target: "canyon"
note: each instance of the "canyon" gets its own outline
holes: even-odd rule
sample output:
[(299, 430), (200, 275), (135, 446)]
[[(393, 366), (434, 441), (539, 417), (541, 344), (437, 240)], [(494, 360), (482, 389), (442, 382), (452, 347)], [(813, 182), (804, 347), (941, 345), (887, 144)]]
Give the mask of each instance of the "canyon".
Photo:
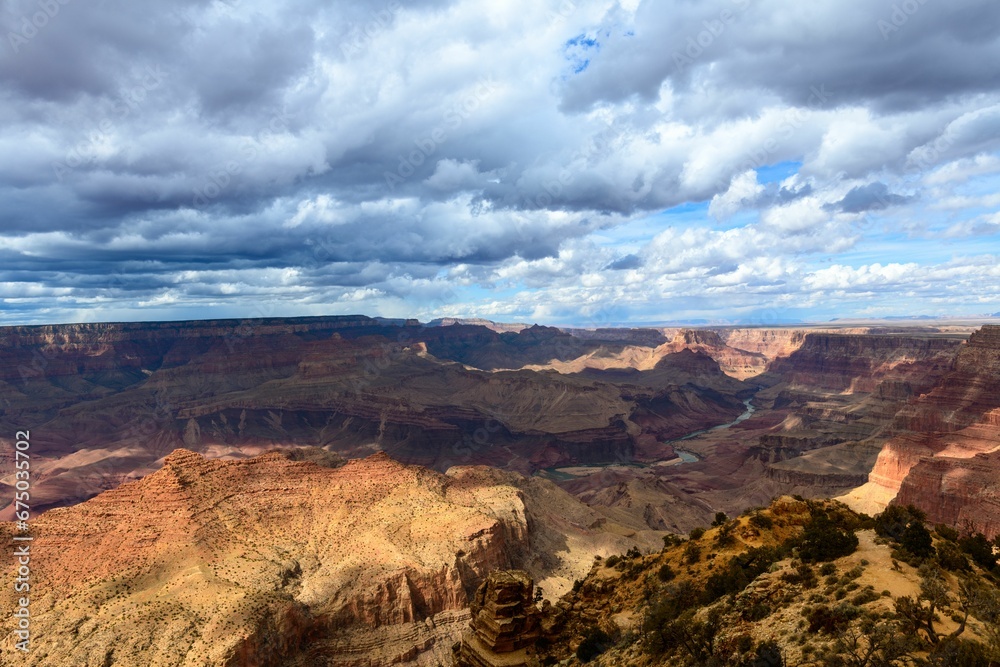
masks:
[[(469, 619), (469, 600), (491, 570), (522, 567), (553, 595), (560, 595), (589, 570), (595, 554), (609, 555), (641, 543), (646, 550), (662, 543), (658, 533), (616, 523), (545, 481), (481, 467), (454, 467), (446, 474), (394, 461), (383, 452), (331, 468), (273, 452), (238, 461), (210, 460), (186, 449), (170, 453), (158, 471), (71, 507), (52, 509), (31, 522), (32, 631), (37, 638), (32, 665), (311, 665), (432, 664), (448, 655)], [(0, 660), (11, 665), (17, 654), (13, 640), (0, 643)], [(12, 607), (18, 594), (9, 585), (0, 592), (0, 603)], [(13, 551), (7, 548), (0, 557), (4, 572), (13, 567)], [(4, 522), (0, 533), (9, 544), (15, 526)]]
[(659, 549), (667, 534), (685, 534), (723, 513), (733, 516), (783, 495), (839, 499), (858, 512), (877, 513), (891, 503), (917, 506), (931, 521), (995, 537), (1000, 530), (1000, 326), (899, 326), (854, 324), (764, 328), (571, 329), (458, 320), (429, 323), (351, 316), (337, 317), (6, 327), (0, 331), (0, 533), (13, 536), (14, 433), (30, 431), (33, 566), (38, 577), (33, 622), (49, 651), (36, 652), (37, 664), (408, 665), (450, 664), (465, 635), (464, 664), (474, 664), (490, 631), (474, 615), (508, 584), (487, 581), (494, 570), (522, 569), (546, 602), (558, 600), (591, 571), (595, 556)]

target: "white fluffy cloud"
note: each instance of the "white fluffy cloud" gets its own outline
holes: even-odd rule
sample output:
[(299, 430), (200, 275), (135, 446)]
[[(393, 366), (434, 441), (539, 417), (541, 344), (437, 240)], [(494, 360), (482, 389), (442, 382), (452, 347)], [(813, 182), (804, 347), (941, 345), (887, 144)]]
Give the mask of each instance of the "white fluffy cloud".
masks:
[[(70, 3), (29, 39), (8, 41), (0, 67), (0, 201), (3, 205), (0, 322), (362, 311), (373, 314), (514, 316), (559, 322), (687, 317), (737, 319), (762, 309), (784, 308), (806, 317), (869, 310), (876, 285), (915, 295), (907, 308), (938, 313), (947, 297), (962, 312), (1000, 309), (981, 288), (995, 272), (1000, 138), (1000, 9), (967, 0), (923, 5), (899, 30), (880, 30), (892, 9), (861, 0), (820, 0), (801, 6), (775, 1), (592, 0), (488, 3), (461, 0), (209, 3), (174, 0), (141, 8), (120, 0), (108, 0), (97, 8)], [(0, 20), (5, 33), (18, 35), (35, 4), (14, 1)]]

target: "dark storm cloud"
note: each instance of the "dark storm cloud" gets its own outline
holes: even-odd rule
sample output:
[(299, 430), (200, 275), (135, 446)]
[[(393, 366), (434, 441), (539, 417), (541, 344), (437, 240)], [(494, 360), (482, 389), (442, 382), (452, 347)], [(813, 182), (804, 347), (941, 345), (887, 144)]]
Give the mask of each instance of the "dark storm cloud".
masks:
[[(628, 3), (575, 1), (476, 3), (469, 0), (365, 0), (285, 3), (260, 0), (173, 0), (166, 2), (8, 0), (0, 11), (0, 260), (0, 298), (43, 298), (53, 313), (67, 303), (84, 307), (123, 295), (166, 304), (216, 295), (279, 295), (311, 302), (445, 294), (453, 284), (488, 290), (522, 282), (543, 285), (555, 274), (571, 281), (599, 266), (621, 278), (629, 272), (675, 270), (726, 281), (751, 274), (751, 264), (782, 266), (780, 257), (735, 259), (727, 237), (711, 240), (713, 251), (676, 257), (613, 247), (615, 227), (643, 214), (720, 196), (746, 170), (789, 160), (828, 180), (756, 184), (731, 195), (727, 210), (751, 209), (796, 239), (750, 237), (758, 253), (849, 247), (855, 237), (826, 218), (908, 204), (888, 172), (922, 173), (1000, 147), (998, 83), (1000, 8), (980, 3), (906, 0), (898, 17), (891, 2), (817, 0), (794, 6), (775, 0), (672, 1)], [(833, 237), (799, 247), (806, 223)], [(30, 307), (4, 303), (4, 312), (26, 312)]]
[[(571, 79), (565, 89), (563, 107), (580, 111), (602, 101), (620, 102), (633, 96), (648, 100), (655, 99), (662, 83), (669, 82), (676, 91), (732, 88), (778, 95), (790, 105), (808, 106), (813, 88), (822, 85), (834, 93), (839, 104), (859, 102), (885, 109), (913, 109), (959, 95), (994, 91), (1000, 82), (1000, 71), (992, 65), (1000, 59), (1000, 6), (975, 0), (886, 2), (869, 0), (819, 1), (791, 7), (782, 0), (731, 0), (708, 3), (680, 2), (642, 3), (635, 18), (636, 30), (611, 29), (601, 51), (582, 74)], [(616, 15), (611, 14), (610, 25), (615, 26)]]
[(913, 201), (917, 197), (900, 195), (890, 192), (886, 184), (879, 182), (875, 182), (867, 185), (855, 187), (848, 192), (843, 199), (836, 203), (828, 206), (828, 210), (838, 210), (848, 213), (861, 213), (876, 210), (882, 210), (891, 206), (904, 204)]

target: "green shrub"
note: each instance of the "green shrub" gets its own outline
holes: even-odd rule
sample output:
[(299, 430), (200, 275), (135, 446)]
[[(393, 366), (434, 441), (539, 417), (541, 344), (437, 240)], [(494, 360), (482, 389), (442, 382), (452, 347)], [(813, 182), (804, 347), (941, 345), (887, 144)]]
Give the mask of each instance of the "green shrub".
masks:
[(854, 553), (858, 546), (859, 542), (854, 532), (837, 527), (825, 514), (820, 514), (813, 517), (805, 527), (799, 545), (799, 554), (803, 561), (816, 562), (829, 561)]
[(704, 528), (698, 527), (691, 530), (689, 534), (689, 540), (699, 540), (703, 536), (705, 532)]
[(676, 575), (670, 565), (665, 563), (658, 569), (657, 575), (660, 581), (664, 582), (668, 582), (675, 578)]
[(942, 539), (951, 542), (958, 542), (960, 535), (959, 531), (944, 524), (937, 524), (935, 527), (936, 534)]
[(598, 628), (593, 628), (588, 631), (576, 652), (576, 657), (584, 663), (590, 662), (594, 658), (603, 653), (613, 646), (613, 640), (610, 635)]
[(961, 572), (970, 570), (971, 566), (966, 556), (954, 542), (947, 541), (939, 543), (936, 549), (938, 563), (946, 570)]
[(858, 594), (851, 598), (850, 603), (856, 606), (862, 606), (879, 599), (880, 595), (876, 593), (871, 589), (865, 589), (858, 593)]
[(735, 543), (735, 537), (733, 533), (738, 523), (734, 522), (732, 523), (726, 523), (720, 527), (714, 538), (715, 545), (719, 547), (724, 547), (729, 546)]
[(664, 549), (671, 548), (679, 545), (684, 542), (680, 536), (672, 534), (668, 534), (663, 537)]
[(912, 521), (904, 530), (900, 538), (900, 546), (918, 558), (927, 558), (934, 554), (933, 544), (931, 535), (922, 522)]
[(779, 645), (772, 640), (763, 642), (758, 646), (753, 660), (747, 663), (748, 667), (784, 667), (784, 663), (782, 653)]
[(705, 584), (705, 603), (710, 602), (724, 595), (737, 593), (745, 589), (748, 584), (761, 574), (768, 571), (771, 565), (781, 559), (784, 555), (782, 550), (768, 547), (751, 548), (746, 552), (730, 558), (723, 569), (709, 577)]
[(962, 537), (959, 541), (959, 545), (963, 552), (969, 555), (978, 566), (986, 570), (992, 570), (997, 564), (997, 557), (993, 552), (993, 546), (982, 533), (978, 533)]
[(891, 504), (886, 510), (874, 518), (874, 529), (878, 535), (889, 538), (898, 542), (901, 538), (908, 525), (915, 521), (922, 524), (926, 519), (926, 515), (921, 511), (911, 505), (904, 507)]
[(807, 617), (809, 624), (808, 632), (813, 633), (819, 632), (832, 635), (836, 634), (847, 628), (851, 621), (860, 615), (860, 610), (852, 605), (842, 604), (832, 608), (825, 605), (821, 605), (811, 610)]
[(991, 661), (989, 652), (984, 645), (976, 641), (947, 637), (935, 646), (927, 662), (930, 667), (991, 667), (997, 663)]

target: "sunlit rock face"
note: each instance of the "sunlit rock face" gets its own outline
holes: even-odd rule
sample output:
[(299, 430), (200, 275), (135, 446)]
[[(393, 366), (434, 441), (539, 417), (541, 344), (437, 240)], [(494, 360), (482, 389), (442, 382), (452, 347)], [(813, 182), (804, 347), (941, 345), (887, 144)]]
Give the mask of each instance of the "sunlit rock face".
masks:
[[(648, 371), (623, 377), (535, 371), (525, 368), (540, 361), (569, 360), (601, 351), (619, 355), (628, 344), (600, 339), (584, 340), (545, 326), (505, 332), (475, 325), (426, 326), (410, 321), (390, 323), (362, 316), (153, 323), (90, 324), (0, 328), (0, 446), (17, 430), (31, 424), (35, 510), (72, 504), (158, 469), (165, 455), (180, 447), (216, 458), (246, 458), (279, 446), (319, 446), (352, 459), (385, 450), (397, 459), (444, 471), (456, 464), (488, 464), (529, 474), (543, 467), (609, 461), (636, 456), (646, 441), (669, 438), (728, 421), (740, 413), (742, 384), (723, 373), (710, 357), (687, 350), (658, 359)], [(0, 519), (11, 518), (10, 506), (0, 509)], [(12, 480), (1, 478), (0, 491)]]
[(878, 457), (867, 484), (851, 494), (860, 507), (867, 505), (869, 510), (876, 510), (891, 501), (914, 504), (927, 512), (931, 521), (970, 526), (993, 535), (1000, 531), (1000, 508), (997, 481), (1000, 473), (1000, 326), (984, 326), (961, 347), (949, 372), (927, 392), (915, 398), (897, 414), (892, 427), (899, 433), (887, 442)]
[[(545, 480), (477, 466), (454, 468), (446, 474), (394, 461), (384, 453), (346, 462), (328, 459), (329, 467), (276, 452), (238, 461), (211, 460), (185, 449), (168, 454), (161, 470), (71, 507), (53, 509), (31, 521), (33, 666), (191, 664), (290, 667), (431, 664), (446, 660), (467, 623), (471, 598), (487, 575), (496, 569), (525, 568), (555, 596), (588, 571), (595, 554), (611, 555), (636, 545), (652, 550), (662, 537), (610, 521)], [(0, 646), (0, 664), (13, 664), (20, 659), (12, 637)], [(9, 572), (15, 565), (13, 548), (0, 553), (0, 567)], [(0, 605), (16, 606), (12, 585), (0, 591)], [(0, 538), (10, 544), (16, 525), (0, 522)]]
[(533, 601), (533, 581), (527, 573), (519, 570), (492, 572), (477, 591), (471, 604), (471, 624), (463, 633), (461, 642), (456, 644), (453, 649), (456, 667), (541, 667), (534, 655), (534, 646), (540, 635), (540, 614)]

